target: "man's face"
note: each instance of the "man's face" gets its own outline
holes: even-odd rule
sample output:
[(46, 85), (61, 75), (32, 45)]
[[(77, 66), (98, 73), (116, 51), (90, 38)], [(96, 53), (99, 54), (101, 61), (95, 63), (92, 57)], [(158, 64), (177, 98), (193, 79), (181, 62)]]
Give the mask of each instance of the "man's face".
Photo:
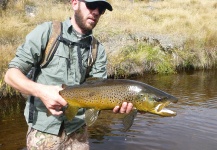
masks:
[(88, 9), (85, 2), (79, 2), (78, 4), (78, 8), (75, 12), (74, 17), (75, 15), (75, 20), (78, 26), (83, 32), (83, 33), (87, 33), (91, 31), (96, 25), (98, 22), (101, 15), (98, 9), (99, 8), (93, 9), (95, 10)]

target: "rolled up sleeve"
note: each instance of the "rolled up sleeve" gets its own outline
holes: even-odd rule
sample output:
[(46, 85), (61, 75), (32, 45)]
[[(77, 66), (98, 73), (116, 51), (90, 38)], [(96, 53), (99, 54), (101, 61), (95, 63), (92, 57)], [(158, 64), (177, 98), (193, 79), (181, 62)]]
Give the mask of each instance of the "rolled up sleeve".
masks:
[(47, 42), (49, 38), (50, 29), (51, 23), (50, 23), (47, 22), (40, 25), (39, 25), (27, 35), (24, 43), (20, 46), (17, 49), (15, 57), (10, 62), (8, 67), (11, 68), (17, 68), (21, 70), (24, 74), (28, 73), (28, 72), (35, 63), (40, 61), (41, 57), (41, 51), (45, 49)]

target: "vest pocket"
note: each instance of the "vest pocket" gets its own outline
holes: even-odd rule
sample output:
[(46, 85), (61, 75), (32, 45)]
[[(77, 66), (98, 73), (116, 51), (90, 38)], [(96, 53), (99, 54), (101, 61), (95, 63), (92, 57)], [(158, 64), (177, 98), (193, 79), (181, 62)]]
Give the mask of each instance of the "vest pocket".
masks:
[[(42, 69), (43, 74), (47, 77), (45, 78), (50, 80), (52, 80), (47, 82), (50, 82), (65, 83), (66, 80), (67, 68), (68, 57), (65, 55), (63, 55), (55, 54), (53, 58), (50, 62), (46, 67)], [(54, 80), (56, 81), (51, 81)]]

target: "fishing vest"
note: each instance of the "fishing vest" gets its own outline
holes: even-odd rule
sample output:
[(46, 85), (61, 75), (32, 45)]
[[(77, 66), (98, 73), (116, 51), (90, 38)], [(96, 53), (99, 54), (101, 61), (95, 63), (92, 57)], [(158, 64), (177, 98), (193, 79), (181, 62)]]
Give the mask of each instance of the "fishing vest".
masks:
[[(40, 72), (41, 68), (43, 68), (47, 66), (54, 56), (55, 53), (58, 47), (60, 42), (62, 42), (66, 45), (70, 47), (76, 45), (76, 46), (85, 47), (80, 43), (76, 43), (62, 37), (62, 22), (57, 21), (53, 21), (52, 24), (52, 32), (45, 49), (43, 52), (42, 59), (38, 63), (37, 60), (34, 64), (34, 65), (27, 75), (27, 77), (34, 81), (36, 81), (36, 79), (38, 75)], [(93, 37), (92, 40), (90, 48), (90, 52), (87, 63), (86, 77), (88, 77), (92, 67), (96, 60), (99, 42), (97, 41), (95, 37)], [(34, 96), (29, 96), (28, 98), (30, 101), (29, 112), (29, 116), (28, 123), (33, 123), (34, 105)]]

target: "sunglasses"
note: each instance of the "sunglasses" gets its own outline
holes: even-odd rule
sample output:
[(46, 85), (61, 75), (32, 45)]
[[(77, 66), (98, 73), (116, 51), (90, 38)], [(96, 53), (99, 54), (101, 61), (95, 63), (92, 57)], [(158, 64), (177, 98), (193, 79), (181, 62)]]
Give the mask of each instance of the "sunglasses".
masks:
[(101, 15), (105, 13), (106, 8), (102, 3), (98, 2), (86, 2), (82, 0), (78, 0), (81, 2), (84, 2), (85, 3), (87, 8), (90, 10), (95, 10), (97, 7), (100, 15), (101, 13)]

